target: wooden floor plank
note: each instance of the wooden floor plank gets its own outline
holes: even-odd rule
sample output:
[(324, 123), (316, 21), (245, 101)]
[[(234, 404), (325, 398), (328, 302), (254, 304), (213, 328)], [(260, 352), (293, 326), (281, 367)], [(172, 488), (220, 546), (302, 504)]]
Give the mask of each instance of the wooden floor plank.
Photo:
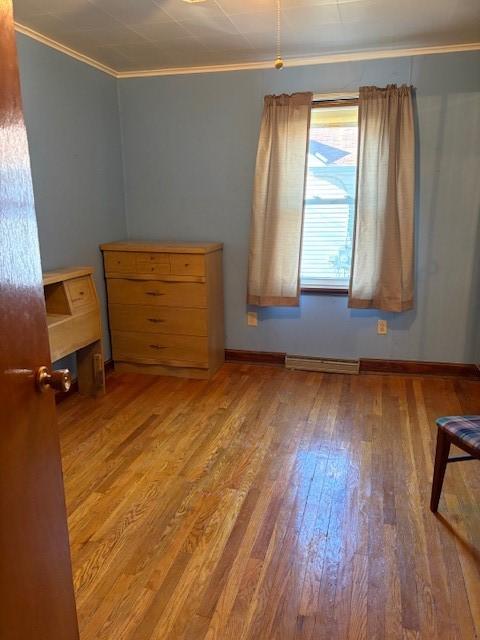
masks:
[(440, 415), (480, 412), (480, 382), (471, 380), (373, 375), (348, 376), (292, 371), (279, 367), (228, 363), (209, 381), (113, 373), (107, 380), (107, 395), (95, 400), (74, 395), (59, 405), (59, 422), (81, 640), (472, 640), (480, 638), (480, 479), (477, 462), (449, 465), (438, 516), (431, 514), (428, 507), (436, 433), (434, 419)]

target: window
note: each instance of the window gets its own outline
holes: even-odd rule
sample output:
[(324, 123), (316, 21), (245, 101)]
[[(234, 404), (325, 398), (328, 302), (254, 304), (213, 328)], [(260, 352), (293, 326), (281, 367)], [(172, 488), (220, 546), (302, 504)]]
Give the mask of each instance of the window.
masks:
[(307, 170), (302, 251), (300, 272), (302, 289), (313, 289), (347, 291), (350, 276), (355, 205), (358, 126), (358, 99), (324, 101), (315, 103), (312, 109)]

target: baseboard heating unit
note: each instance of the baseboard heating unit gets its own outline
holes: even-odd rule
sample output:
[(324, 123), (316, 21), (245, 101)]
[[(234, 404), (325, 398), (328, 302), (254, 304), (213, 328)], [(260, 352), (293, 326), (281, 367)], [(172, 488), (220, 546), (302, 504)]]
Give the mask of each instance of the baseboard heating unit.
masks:
[(285, 360), (285, 368), (330, 373), (355, 374), (359, 373), (360, 364), (359, 360), (354, 360), (338, 359), (315, 357), (291, 355), (287, 354)]

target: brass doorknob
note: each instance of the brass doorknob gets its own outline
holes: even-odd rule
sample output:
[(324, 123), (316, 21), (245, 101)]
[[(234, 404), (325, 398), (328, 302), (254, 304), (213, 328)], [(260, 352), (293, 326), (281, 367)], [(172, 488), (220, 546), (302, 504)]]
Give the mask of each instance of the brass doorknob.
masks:
[(51, 389), (61, 392), (68, 392), (71, 387), (72, 381), (71, 372), (67, 369), (59, 369), (50, 372), (46, 366), (41, 366), (36, 373), (36, 385), (39, 391), (44, 392)]

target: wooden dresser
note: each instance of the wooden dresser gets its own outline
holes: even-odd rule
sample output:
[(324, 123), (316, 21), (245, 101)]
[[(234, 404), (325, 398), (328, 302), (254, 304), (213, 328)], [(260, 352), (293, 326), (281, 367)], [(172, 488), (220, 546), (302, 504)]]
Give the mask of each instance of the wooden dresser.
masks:
[(103, 253), (108, 295), (108, 304), (113, 356), (116, 370), (209, 379), (224, 361), (224, 323), (223, 318), (222, 243), (206, 243), (114, 242), (101, 245)]

